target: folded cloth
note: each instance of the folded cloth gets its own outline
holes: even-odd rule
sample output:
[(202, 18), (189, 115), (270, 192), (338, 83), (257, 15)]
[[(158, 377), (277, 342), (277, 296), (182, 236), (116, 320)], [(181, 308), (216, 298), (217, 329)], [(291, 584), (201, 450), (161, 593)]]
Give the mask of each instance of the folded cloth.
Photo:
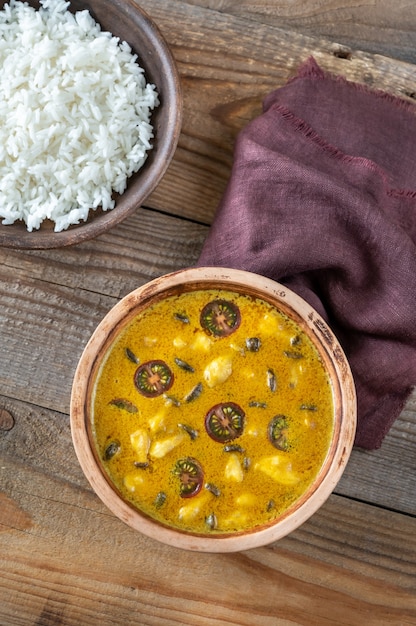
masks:
[(283, 283), (308, 301), (327, 321), (337, 336), (349, 360), (357, 388), (358, 422), (355, 446), (377, 449), (402, 408), (416, 381), (416, 108), (406, 101), (326, 73), (310, 58), (300, 69), (296, 77), (266, 97), (262, 114), (247, 125), (237, 137), (234, 162), (229, 182), (197, 264), (230, 267), (255, 272)]

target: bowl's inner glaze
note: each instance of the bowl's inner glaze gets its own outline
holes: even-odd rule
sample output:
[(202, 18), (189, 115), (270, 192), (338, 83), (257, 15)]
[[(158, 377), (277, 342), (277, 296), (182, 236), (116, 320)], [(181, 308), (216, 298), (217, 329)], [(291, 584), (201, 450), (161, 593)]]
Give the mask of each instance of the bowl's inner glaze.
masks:
[(315, 341), (301, 319), (264, 299), (240, 294), (237, 290), (212, 288), (187, 291), (162, 298), (128, 317), (111, 337), (95, 364), (95, 374), (91, 381), (88, 418), (91, 442), (97, 461), (106, 479), (113, 484), (120, 497), (148, 517), (186, 533), (219, 535), (236, 534), (268, 526), (300, 505), (326, 472), (325, 461), (337, 435), (335, 420), (337, 384), (325, 351)]

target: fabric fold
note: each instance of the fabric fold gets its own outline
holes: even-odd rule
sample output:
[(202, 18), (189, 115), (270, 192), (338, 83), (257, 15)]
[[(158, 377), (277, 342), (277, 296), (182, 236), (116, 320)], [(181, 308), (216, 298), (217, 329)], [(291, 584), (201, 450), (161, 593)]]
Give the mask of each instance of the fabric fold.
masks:
[(358, 413), (357, 446), (372, 449), (380, 447), (382, 440), (401, 411), (416, 380), (416, 185), (414, 165), (416, 161), (416, 108), (406, 101), (326, 73), (310, 58), (295, 77), (265, 98), (263, 112), (240, 132), (235, 145), (234, 161), (230, 179), (197, 264), (224, 266), (256, 272), (285, 284), (309, 302), (328, 322), (338, 337), (350, 362), (357, 389)]

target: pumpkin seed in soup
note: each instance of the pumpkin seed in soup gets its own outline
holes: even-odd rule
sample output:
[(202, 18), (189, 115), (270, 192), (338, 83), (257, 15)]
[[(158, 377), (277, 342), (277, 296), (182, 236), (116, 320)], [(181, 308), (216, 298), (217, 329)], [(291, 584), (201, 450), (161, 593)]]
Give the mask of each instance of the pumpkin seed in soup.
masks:
[[(94, 436), (98, 454), (106, 471), (121, 495), (138, 509), (164, 524), (187, 532), (221, 534), (243, 531), (272, 521), (298, 500), (315, 478), (327, 454), (333, 429), (334, 413), (332, 388), (320, 355), (310, 339), (295, 322), (268, 302), (227, 290), (213, 289), (185, 293), (165, 299), (140, 312), (122, 331), (108, 350), (95, 381), (91, 411)], [(126, 358), (126, 346), (131, 345), (141, 359)], [(109, 442), (117, 442), (115, 455), (109, 447)], [(138, 434), (146, 446), (137, 446)], [(138, 411), (122, 410), (134, 406)]]

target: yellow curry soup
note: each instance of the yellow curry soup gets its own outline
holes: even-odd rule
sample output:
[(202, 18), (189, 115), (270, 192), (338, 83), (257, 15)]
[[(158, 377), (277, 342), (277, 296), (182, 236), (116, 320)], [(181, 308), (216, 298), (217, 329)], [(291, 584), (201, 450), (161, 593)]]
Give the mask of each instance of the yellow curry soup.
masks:
[(320, 355), (309, 338), (294, 321), (266, 301), (226, 290), (191, 291), (161, 300), (138, 314), (122, 331), (106, 354), (95, 381), (92, 397), (92, 424), (97, 453), (106, 472), (124, 498), (147, 515), (166, 525), (186, 532), (223, 534), (240, 532), (270, 523), (297, 501), (313, 482), (327, 455), (334, 424), (333, 390)]

